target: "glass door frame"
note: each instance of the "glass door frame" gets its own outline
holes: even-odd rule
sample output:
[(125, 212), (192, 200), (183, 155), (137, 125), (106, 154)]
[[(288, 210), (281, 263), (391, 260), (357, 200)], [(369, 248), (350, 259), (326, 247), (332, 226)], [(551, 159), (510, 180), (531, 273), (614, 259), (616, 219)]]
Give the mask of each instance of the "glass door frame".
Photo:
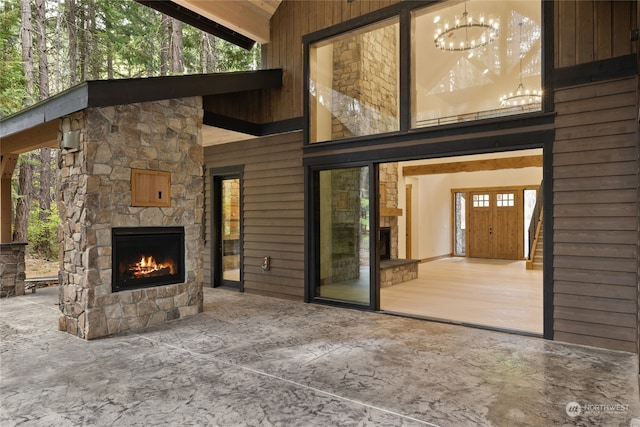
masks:
[[(241, 292), (244, 292), (243, 273), (243, 233), (244, 227), (243, 204), (243, 167), (237, 167), (218, 168), (210, 170), (211, 184), (211, 287), (223, 287), (237, 289)], [(223, 277), (223, 237), (221, 232), (223, 219), (222, 210), (222, 181), (229, 179), (239, 179), (239, 210), (240, 216), (238, 245), (239, 255), (239, 281), (225, 280)]]
[[(305, 245), (308, 255), (305, 259), (305, 302), (310, 302), (373, 311), (379, 311), (379, 254), (376, 242), (379, 231), (379, 173), (378, 164), (372, 162), (362, 163), (336, 164), (323, 166), (306, 166), (305, 171), (305, 229)], [(320, 278), (320, 172), (329, 170), (367, 167), (369, 171), (369, 216), (370, 220), (368, 236), (370, 244), (369, 253), (369, 305), (361, 304), (321, 297), (317, 291)]]

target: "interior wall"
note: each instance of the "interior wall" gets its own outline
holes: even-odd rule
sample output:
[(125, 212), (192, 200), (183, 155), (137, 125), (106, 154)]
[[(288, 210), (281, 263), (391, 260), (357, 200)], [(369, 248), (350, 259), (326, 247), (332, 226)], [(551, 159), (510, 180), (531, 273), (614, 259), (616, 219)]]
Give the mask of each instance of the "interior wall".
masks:
[[(538, 167), (492, 171), (464, 172), (452, 174), (438, 174), (415, 177), (402, 177), (402, 167), (409, 164), (414, 165), (418, 162), (407, 162), (399, 164), (399, 207), (403, 209), (403, 216), (399, 217), (399, 258), (406, 258), (406, 199), (404, 190), (407, 184), (412, 184), (412, 259), (426, 259), (449, 255), (453, 252), (452, 243), (452, 226), (451, 222), (452, 212), (451, 190), (458, 188), (484, 188), (489, 187), (539, 185), (542, 179), (542, 168)], [(439, 159), (438, 163), (444, 163), (447, 159)]]

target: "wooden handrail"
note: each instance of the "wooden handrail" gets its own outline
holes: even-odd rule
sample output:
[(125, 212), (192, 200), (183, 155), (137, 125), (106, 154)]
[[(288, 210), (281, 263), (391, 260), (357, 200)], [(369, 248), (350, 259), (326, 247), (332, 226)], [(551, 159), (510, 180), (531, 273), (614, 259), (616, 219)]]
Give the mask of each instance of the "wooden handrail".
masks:
[(543, 196), (543, 187), (544, 181), (541, 181), (539, 189), (536, 196), (536, 203), (534, 207), (531, 220), (529, 225), (528, 234), (529, 251), (528, 255), (528, 259), (531, 260), (533, 251), (534, 250), (533, 245), (534, 241), (537, 237), (537, 231), (539, 222), (542, 215)]
[(539, 242), (539, 239), (542, 228), (543, 217), (543, 213), (541, 211), (535, 230), (535, 237), (531, 245), (530, 249), (529, 256), (526, 262), (526, 270), (532, 270), (533, 268), (534, 258), (536, 249)]

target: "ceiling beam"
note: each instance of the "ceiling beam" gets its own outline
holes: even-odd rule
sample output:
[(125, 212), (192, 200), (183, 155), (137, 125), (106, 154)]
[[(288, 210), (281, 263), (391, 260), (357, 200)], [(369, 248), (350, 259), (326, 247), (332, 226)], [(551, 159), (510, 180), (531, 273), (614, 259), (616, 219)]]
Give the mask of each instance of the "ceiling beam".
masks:
[(514, 169), (530, 167), (542, 167), (543, 162), (542, 155), (537, 155), (533, 156), (526, 156), (502, 158), (472, 161), (431, 164), (412, 166), (406, 166), (402, 169), (403, 176), (412, 176), (466, 172), (486, 171), (491, 170)]
[(0, 147), (0, 154), (2, 157), (15, 154), (19, 154), (46, 147), (54, 148), (58, 148), (58, 140), (59, 120), (53, 120), (14, 134), (2, 138), (2, 143)]
[(15, 169), (18, 159), (18, 154), (10, 154), (6, 155), (2, 155), (0, 158), (0, 178), (6, 179), (7, 178), (11, 178)]

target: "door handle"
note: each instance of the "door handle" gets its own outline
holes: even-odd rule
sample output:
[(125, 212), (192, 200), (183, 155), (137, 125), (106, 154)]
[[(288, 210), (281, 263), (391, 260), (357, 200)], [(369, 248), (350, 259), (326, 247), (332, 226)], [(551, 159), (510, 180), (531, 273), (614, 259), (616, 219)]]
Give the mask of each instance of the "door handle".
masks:
[(489, 234), (492, 235), (492, 227), (489, 227)]

